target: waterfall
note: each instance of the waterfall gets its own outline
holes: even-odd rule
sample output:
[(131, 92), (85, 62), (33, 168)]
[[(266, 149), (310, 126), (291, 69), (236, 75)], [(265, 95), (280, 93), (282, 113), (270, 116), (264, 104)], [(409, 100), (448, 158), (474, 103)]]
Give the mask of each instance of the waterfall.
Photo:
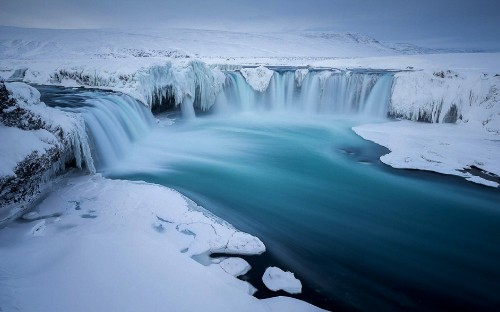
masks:
[(66, 88), (48, 87), (41, 87), (43, 100), (46, 104), (63, 110), (81, 115), (85, 122), (85, 126), (90, 138), (92, 150), (92, 157), (98, 170), (103, 170), (113, 165), (126, 155), (127, 151), (132, 148), (134, 142), (147, 135), (154, 124), (154, 119), (149, 109), (141, 103), (129, 96), (123, 94), (98, 91), (85, 91)]
[[(214, 114), (221, 111), (250, 111), (254, 112), (277, 111), (286, 111), (304, 113), (342, 115), (361, 115), (378, 118), (386, 117), (388, 111), (393, 80), (393, 75), (389, 73), (374, 73), (362, 72), (352, 73), (327, 70), (300, 70), (300, 76), (293, 70), (275, 71), (270, 78), (267, 88), (262, 91), (256, 91), (247, 82), (240, 72), (226, 72), (224, 85), (219, 86), (211, 76), (203, 74), (207, 68), (198, 69), (196, 63), (192, 63), (187, 71), (191, 79), (184, 79), (183, 84), (189, 81), (193, 84), (185, 89), (190, 89), (180, 99), (180, 108), (185, 118), (195, 118), (195, 108), (205, 110), (212, 106)], [(132, 148), (134, 142), (148, 134), (153, 124), (153, 119), (150, 109), (138, 101), (127, 95), (107, 92), (70, 89), (64, 90), (49, 87), (44, 92), (44, 100), (48, 105), (57, 106), (64, 110), (80, 114), (84, 118), (87, 131), (91, 137), (92, 156), (97, 169), (102, 170), (112, 166), (126, 155), (128, 150)], [(170, 85), (167, 80), (164, 85), (165, 91), (170, 87), (173, 91), (180, 86)]]
[(348, 115), (363, 115), (373, 117), (386, 117), (389, 106), (393, 79), (393, 75), (389, 73), (352, 73), (328, 71), (310, 71), (299, 81), (295, 72), (288, 70), (281, 72), (275, 72), (272, 77), (267, 89), (262, 92), (256, 91), (250, 86), (239, 72), (227, 72), (225, 84), (222, 91), (217, 98), (215, 105), (218, 110), (227, 111), (290, 111), (312, 113)]
[(95, 148), (95, 155), (94, 160), (99, 168), (105, 168), (113, 165), (124, 156), (131, 147), (134, 142), (143, 137), (148, 133), (153, 124), (153, 118), (149, 110), (140, 103), (129, 96), (121, 95), (108, 95), (104, 97), (94, 98), (90, 98), (86, 100), (87, 107), (83, 113), (83, 116)]

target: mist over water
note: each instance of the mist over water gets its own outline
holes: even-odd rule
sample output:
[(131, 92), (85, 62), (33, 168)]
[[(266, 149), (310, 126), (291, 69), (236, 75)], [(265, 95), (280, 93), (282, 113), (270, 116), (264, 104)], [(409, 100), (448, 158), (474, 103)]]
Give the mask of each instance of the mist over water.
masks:
[[(350, 127), (368, 122), (381, 120), (353, 115), (341, 117), (337, 114), (286, 110), (243, 109), (236, 112), (207, 116), (188, 121), (178, 118), (171, 127), (150, 126), (143, 136), (132, 139), (119, 159), (99, 168), (107, 177), (148, 181), (175, 188), (233, 225), (262, 239), (268, 251), (279, 263), (268, 263), (293, 272), (300, 279), (334, 301), (324, 308), (344, 310), (464, 310), (491, 309), (500, 304), (497, 294), (500, 290), (500, 233), (499, 192), (452, 177), (401, 170), (392, 170), (377, 160), (386, 150), (355, 135)], [(102, 101), (110, 95), (97, 93), (79, 97), (98, 98)], [(58, 96), (53, 94), (44, 101), (52, 101)], [(146, 116), (136, 121), (147, 124)], [(117, 106), (128, 105), (124, 99)]]

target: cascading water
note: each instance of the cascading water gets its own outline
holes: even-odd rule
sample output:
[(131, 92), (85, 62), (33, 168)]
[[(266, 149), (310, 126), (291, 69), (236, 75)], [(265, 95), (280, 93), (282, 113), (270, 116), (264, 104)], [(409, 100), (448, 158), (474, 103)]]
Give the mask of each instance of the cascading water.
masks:
[(37, 86), (42, 95), (42, 100), (48, 105), (60, 108), (65, 111), (81, 114), (85, 121), (87, 131), (90, 135), (94, 163), (98, 170), (102, 171), (115, 165), (117, 161), (123, 158), (132, 147), (134, 142), (147, 135), (154, 123), (152, 114), (144, 105), (127, 95), (93, 90), (67, 89), (43, 86)]
[(295, 71), (274, 72), (267, 89), (262, 92), (254, 90), (239, 72), (227, 72), (226, 82), (222, 92), (217, 99), (215, 107), (221, 111), (233, 110), (252, 111), (284, 111), (327, 114), (344, 115), (362, 115), (377, 118), (386, 118), (390, 100), (393, 77), (391, 73), (351, 73), (327, 71), (312, 71), (305, 75), (302, 80), (298, 80)]

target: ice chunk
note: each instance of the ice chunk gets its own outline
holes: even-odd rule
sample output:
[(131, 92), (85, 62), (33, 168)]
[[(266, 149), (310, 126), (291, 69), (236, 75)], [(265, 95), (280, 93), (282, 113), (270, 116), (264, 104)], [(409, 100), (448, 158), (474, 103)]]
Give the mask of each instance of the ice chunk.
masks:
[(245, 255), (249, 255), (260, 254), (265, 252), (265, 247), (262, 241), (258, 238), (247, 233), (237, 231), (230, 238), (225, 248), (225, 252), (238, 254)]
[(302, 287), (300, 280), (296, 279), (293, 273), (289, 272), (290, 271), (285, 272), (277, 267), (268, 267), (263, 275), (262, 279), (267, 288), (273, 291), (283, 290), (291, 294), (296, 294), (301, 293)]
[(302, 86), (302, 83), (304, 79), (309, 72), (310, 71), (306, 68), (302, 68), (304, 69), (297, 69), (295, 72), (295, 81), (297, 86), (300, 87)]
[(246, 274), (251, 268), (251, 267), (248, 262), (241, 258), (236, 257), (232, 257), (224, 260), (219, 264), (223, 270), (232, 275), (236, 277), (242, 275)]
[(246, 68), (239, 70), (248, 83), (255, 91), (264, 92), (268, 87), (274, 72), (263, 66), (260, 66), (256, 68)]

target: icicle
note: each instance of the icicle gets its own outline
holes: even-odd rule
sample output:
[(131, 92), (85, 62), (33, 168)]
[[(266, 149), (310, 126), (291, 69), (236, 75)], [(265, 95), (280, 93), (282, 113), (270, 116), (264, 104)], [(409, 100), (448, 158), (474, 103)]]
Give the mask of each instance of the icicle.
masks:
[(218, 95), (222, 89), (225, 79), (224, 74), (216, 68), (212, 69), (208, 67), (205, 63), (198, 61), (191, 61), (186, 67), (174, 67), (170, 62), (162, 66), (154, 66), (147, 69), (144, 73), (139, 76), (139, 85), (138, 89), (139, 93), (143, 94), (147, 102), (150, 107), (165, 105), (169, 102), (173, 102), (176, 105), (181, 105), (184, 101), (185, 97), (189, 95), (193, 98), (192, 104), (197, 108), (203, 110), (208, 110), (215, 102)]

